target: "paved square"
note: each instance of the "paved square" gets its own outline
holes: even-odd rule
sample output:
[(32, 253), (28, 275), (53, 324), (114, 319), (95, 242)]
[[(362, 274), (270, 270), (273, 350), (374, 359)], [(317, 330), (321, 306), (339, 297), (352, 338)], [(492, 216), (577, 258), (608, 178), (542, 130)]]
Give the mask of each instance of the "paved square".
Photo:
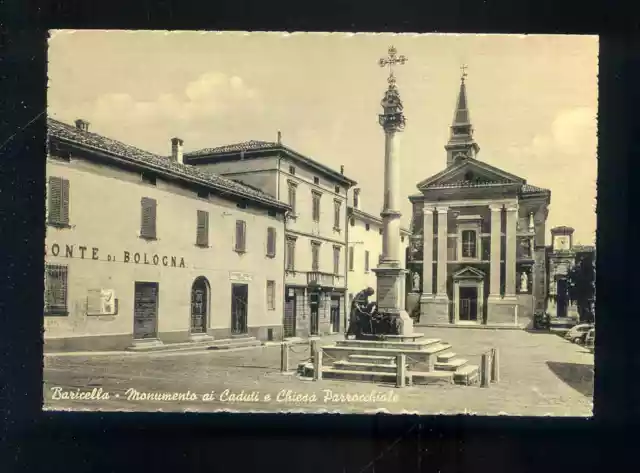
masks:
[[(423, 414), (457, 413), (573, 416), (587, 417), (592, 415), (593, 355), (585, 349), (552, 334), (507, 330), (434, 328), (418, 327), (415, 330), (450, 343), (453, 351), (473, 364), (479, 364), (482, 352), (494, 347), (500, 351), (500, 382), (487, 388), (442, 384), (396, 388), (390, 385), (332, 380), (312, 381), (299, 379), (296, 375), (280, 373), (280, 346), (273, 346), (228, 352), (211, 351), (180, 353), (86, 355), (72, 354), (46, 355), (44, 374), (45, 409), (167, 411), (213, 411), (224, 409), (243, 411), (292, 411), (362, 413), (385, 409), (392, 413), (415, 412)], [(290, 364), (292, 369), (309, 356), (308, 345), (296, 345), (292, 349)], [(94, 399), (59, 399), (69, 392), (91, 392), (95, 387)], [(160, 395), (164, 394), (165, 400), (144, 399)], [(177, 393), (174, 400), (167, 400), (167, 393)], [(362, 395), (357, 400), (345, 397), (356, 394)]]

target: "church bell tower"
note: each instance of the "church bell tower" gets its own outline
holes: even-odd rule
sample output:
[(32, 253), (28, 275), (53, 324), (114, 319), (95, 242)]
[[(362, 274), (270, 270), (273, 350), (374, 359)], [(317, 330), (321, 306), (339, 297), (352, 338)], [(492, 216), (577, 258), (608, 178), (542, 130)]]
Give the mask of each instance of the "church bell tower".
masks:
[(463, 64), (462, 69), (461, 83), (453, 120), (450, 130), (450, 138), (448, 144), (444, 147), (447, 152), (447, 167), (456, 164), (464, 159), (475, 159), (480, 149), (473, 137), (473, 128), (471, 123), (467, 100), (465, 80), (466, 76), (466, 66)]

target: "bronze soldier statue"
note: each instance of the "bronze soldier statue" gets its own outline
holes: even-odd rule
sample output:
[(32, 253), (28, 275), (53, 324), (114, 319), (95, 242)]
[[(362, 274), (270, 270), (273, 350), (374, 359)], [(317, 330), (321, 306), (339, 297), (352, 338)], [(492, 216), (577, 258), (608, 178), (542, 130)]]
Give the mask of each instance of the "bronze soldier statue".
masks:
[(371, 317), (372, 313), (375, 309), (375, 303), (369, 303), (368, 298), (372, 296), (375, 292), (370, 286), (356, 294), (352, 302), (351, 306), (349, 324), (348, 330), (345, 334), (345, 339), (348, 339), (350, 335), (354, 335), (357, 340), (366, 328), (371, 325)]

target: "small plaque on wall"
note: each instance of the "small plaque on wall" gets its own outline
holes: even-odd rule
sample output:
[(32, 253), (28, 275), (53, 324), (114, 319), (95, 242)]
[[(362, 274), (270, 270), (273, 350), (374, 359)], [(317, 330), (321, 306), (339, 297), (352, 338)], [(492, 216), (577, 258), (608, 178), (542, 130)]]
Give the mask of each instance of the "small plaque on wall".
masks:
[(89, 289), (87, 297), (87, 315), (90, 316), (116, 315), (118, 311), (118, 300), (115, 296), (115, 293), (113, 289)]

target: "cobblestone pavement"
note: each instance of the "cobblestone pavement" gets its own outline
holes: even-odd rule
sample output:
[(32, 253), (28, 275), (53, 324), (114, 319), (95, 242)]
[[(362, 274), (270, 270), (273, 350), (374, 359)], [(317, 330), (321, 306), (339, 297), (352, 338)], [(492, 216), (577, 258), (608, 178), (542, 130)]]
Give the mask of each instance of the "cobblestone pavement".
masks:
[[(419, 328), (415, 330), (451, 343), (454, 352), (475, 364), (479, 364), (481, 353), (493, 347), (499, 348), (500, 357), (500, 382), (487, 388), (440, 384), (396, 388), (390, 385), (332, 380), (311, 381), (299, 379), (296, 375), (280, 373), (280, 346), (273, 346), (226, 352), (207, 351), (178, 353), (46, 356), (44, 374), (45, 409), (165, 411), (214, 411), (223, 409), (241, 411), (286, 411), (362, 413), (384, 410), (394, 413), (448, 414), (471, 413), (482, 415), (544, 415), (589, 417), (592, 413), (593, 355), (583, 348), (554, 335), (505, 330), (453, 329)], [(182, 401), (171, 401), (135, 399), (131, 389), (140, 393), (190, 393)], [(62, 392), (91, 392), (94, 388), (108, 394), (109, 399), (59, 399)], [(305, 345), (292, 346), (290, 366), (293, 370), (300, 361), (308, 359), (310, 349)], [(355, 394), (363, 395), (357, 400), (345, 398)]]

